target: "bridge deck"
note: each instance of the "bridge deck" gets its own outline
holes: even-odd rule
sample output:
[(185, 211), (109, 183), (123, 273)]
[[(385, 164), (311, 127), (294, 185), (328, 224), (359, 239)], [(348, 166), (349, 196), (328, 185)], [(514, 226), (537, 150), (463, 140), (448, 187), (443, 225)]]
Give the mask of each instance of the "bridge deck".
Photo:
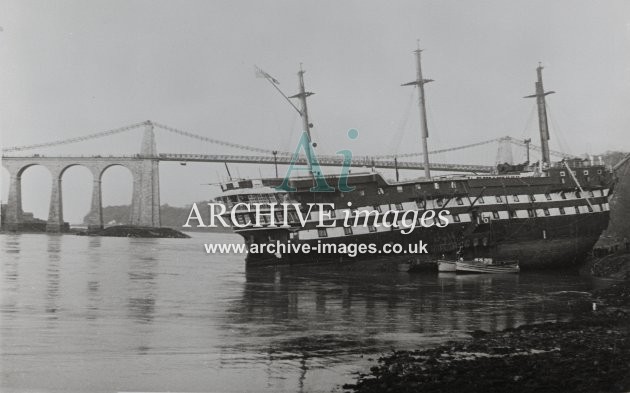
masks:
[[(175, 154), (163, 153), (159, 155), (159, 160), (164, 161), (199, 162), (219, 162), (242, 163), (273, 164), (277, 161), (278, 164), (287, 165), (291, 163), (291, 156), (278, 156), (275, 158), (271, 156), (229, 155)], [(371, 157), (359, 156), (352, 159), (352, 167), (367, 167), (388, 168), (392, 169), (397, 166), (400, 169), (424, 169), (423, 163), (419, 162), (400, 161), (396, 164), (394, 160), (373, 160)], [(452, 164), (430, 163), (430, 169), (436, 171), (470, 172), (477, 173), (487, 173), (495, 169), (491, 166), (460, 164)], [(343, 166), (343, 158), (340, 156), (335, 156), (317, 155), (318, 162), (322, 166), (335, 166), (339, 167)], [(307, 165), (306, 158), (300, 158), (296, 163), (299, 165)]]
[[(53, 156), (44, 155), (16, 156), (3, 155), (2, 160), (36, 161), (41, 162), (64, 161), (73, 161), (81, 164), (92, 160), (107, 161), (123, 161), (152, 158), (161, 161), (190, 162), (219, 162), (257, 164), (274, 164), (289, 165), (292, 157), (285, 155), (272, 156), (254, 155), (216, 155), (161, 153), (154, 157), (141, 155), (111, 156), (105, 155), (83, 156), (74, 155), (66, 156), (57, 155)], [(352, 159), (352, 167), (373, 167), (385, 169), (392, 169), (397, 167), (401, 169), (420, 170), (424, 169), (423, 163), (419, 162), (387, 160), (380, 159), (376, 160), (365, 156), (357, 156)], [(453, 164), (431, 163), (429, 168), (434, 171), (466, 172), (477, 173), (488, 173), (495, 169), (491, 166), (466, 164)], [(343, 167), (343, 157), (339, 156), (317, 155), (320, 166)], [(302, 165), (307, 165), (306, 158), (300, 158), (295, 164)]]

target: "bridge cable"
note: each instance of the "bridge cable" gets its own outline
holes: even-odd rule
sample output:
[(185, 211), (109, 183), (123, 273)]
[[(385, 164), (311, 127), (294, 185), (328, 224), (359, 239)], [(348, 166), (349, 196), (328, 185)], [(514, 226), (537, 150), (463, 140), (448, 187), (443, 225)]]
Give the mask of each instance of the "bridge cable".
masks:
[[(574, 158), (578, 157), (578, 156), (571, 154), (566, 153), (555, 150), (549, 150), (549, 151), (551, 155), (562, 158)], [(517, 146), (524, 147), (526, 144), (522, 141), (518, 139), (514, 138), (507, 136), (509, 137), (504, 137), (507, 139), (512, 143)], [(540, 152), (542, 149), (541, 147), (530, 143), (530, 149)]]
[[(158, 123), (154, 122), (153, 121), (153, 125), (164, 130), (177, 134), (191, 138), (211, 143), (235, 148), (249, 151), (254, 152), (273, 154), (274, 150), (254, 147), (245, 145), (228, 142), (223, 141), (207, 137), (189, 132), (181, 130)], [(277, 151), (277, 155), (291, 155), (294, 153), (283, 151)]]
[(124, 132), (146, 125), (146, 121), (145, 122), (137, 123), (123, 127), (95, 133), (79, 137), (72, 138), (42, 143), (27, 145), (7, 147), (2, 149), (2, 153), (6, 152), (30, 150), (43, 147), (47, 147), (68, 144), (80, 142), (92, 139), (99, 138)]
[[(461, 146), (443, 149), (429, 151), (430, 154), (434, 154), (464, 149), (496, 142), (503, 138), (495, 138), (493, 139), (484, 141), (470, 144)], [(422, 156), (424, 153), (409, 153), (393, 155), (392, 154), (388, 155), (381, 155), (371, 156), (375, 159), (391, 158), (398, 157), (398, 158), (407, 157)]]

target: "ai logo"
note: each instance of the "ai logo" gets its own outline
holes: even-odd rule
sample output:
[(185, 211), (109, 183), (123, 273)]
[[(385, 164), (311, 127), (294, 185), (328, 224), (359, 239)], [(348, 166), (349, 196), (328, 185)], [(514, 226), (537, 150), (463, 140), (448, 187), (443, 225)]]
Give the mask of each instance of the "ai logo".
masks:
[[(293, 170), (309, 170), (312, 174), (316, 185), (309, 190), (312, 192), (334, 192), (335, 188), (330, 186), (327, 182), (321, 169), (320, 165), (309, 137), (307, 133), (303, 132), (295, 150), (285, 176), (281, 185), (275, 189), (290, 192), (297, 190), (289, 185), (290, 176)], [(352, 157), (352, 152), (346, 149), (335, 152), (343, 157), (342, 168), (338, 180), (338, 189), (342, 192), (348, 192), (352, 191), (356, 188), (348, 186), (348, 178)], [(307, 168), (296, 164), (303, 149), (308, 164)], [(349, 139), (353, 140), (357, 138), (359, 134), (357, 129), (348, 129), (347, 135)]]

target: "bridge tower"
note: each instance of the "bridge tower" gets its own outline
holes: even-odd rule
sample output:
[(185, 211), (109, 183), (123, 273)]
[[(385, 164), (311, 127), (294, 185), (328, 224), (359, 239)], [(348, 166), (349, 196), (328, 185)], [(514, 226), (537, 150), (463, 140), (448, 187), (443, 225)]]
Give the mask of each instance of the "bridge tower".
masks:
[(496, 160), (496, 164), (502, 164), (507, 163), (511, 165), (514, 164), (513, 159), (511, 144), (510, 138), (500, 138), (499, 142)]
[(141, 152), (139, 156), (142, 159), (138, 169), (134, 175), (132, 202), (131, 211), (131, 224), (142, 226), (161, 227), (160, 212), (159, 181), (159, 163), (155, 139), (153, 122), (147, 120), (145, 127), (141, 148)]

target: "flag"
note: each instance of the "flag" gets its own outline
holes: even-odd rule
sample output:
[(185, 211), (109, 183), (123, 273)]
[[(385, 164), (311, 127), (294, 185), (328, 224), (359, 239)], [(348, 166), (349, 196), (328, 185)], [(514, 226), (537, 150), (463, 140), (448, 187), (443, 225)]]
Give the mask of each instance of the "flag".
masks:
[(273, 77), (263, 70), (256, 66), (255, 65), (256, 72), (256, 76), (258, 77), (267, 79), (277, 85), (281, 84), (280, 83), (277, 79), (273, 78)]

